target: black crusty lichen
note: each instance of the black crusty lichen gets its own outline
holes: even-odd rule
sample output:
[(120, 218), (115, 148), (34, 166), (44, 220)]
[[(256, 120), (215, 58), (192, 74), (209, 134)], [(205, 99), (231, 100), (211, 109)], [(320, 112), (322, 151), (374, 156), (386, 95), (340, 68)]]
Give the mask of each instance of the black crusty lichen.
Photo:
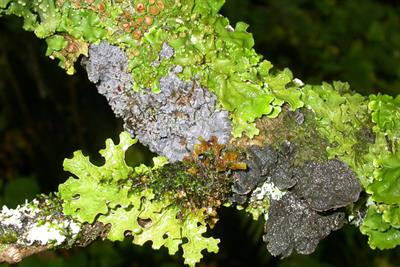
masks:
[(282, 151), (275, 150), (269, 145), (262, 147), (255, 145), (248, 147), (246, 151), (246, 158), (244, 161), (247, 165), (247, 170), (245, 171), (237, 172), (234, 174), (235, 182), (232, 187), (233, 194), (233, 201), (243, 205), (246, 201), (248, 196), (255, 188), (260, 186), (265, 182), (271, 182), (276, 187), (281, 190), (287, 189), (293, 187), (296, 182), (293, 172), (293, 155), (289, 143), (284, 143)]
[(234, 193), (233, 200), (243, 206), (250, 195), (249, 204), (256, 199), (260, 200), (260, 194), (264, 191), (269, 203), (269, 208), (266, 217), (264, 240), (267, 244), (267, 248), (273, 256), (287, 257), (294, 251), (303, 254), (309, 254), (313, 252), (320, 240), (326, 237), (330, 232), (341, 228), (345, 221), (344, 207), (358, 200), (361, 191), (361, 187), (353, 171), (344, 163), (336, 159), (323, 161), (307, 160), (300, 166), (296, 160), (296, 153), (300, 148), (288, 141), (284, 141), (278, 150), (269, 145), (261, 147), (255, 145), (249, 146), (246, 150), (246, 163), (249, 168), (245, 171), (234, 173), (235, 181), (232, 189)]
[[(217, 138), (219, 143), (224, 144), (230, 139), (231, 126), (228, 111), (219, 110), (216, 106), (216, 96), (201, 86), (196, 80), (188, 81), (181, 80), (178, 76), (184, 69), (180, 66), (172, 67), (167, 75), (159, 79), (159, 85), (160, 93), (156, 94), (146, 87), (134, 92), (132, 88), (133, 80), (127, 70), (128, 58), (122, 50), (103, 41), (98, 45), (91, 45), (89, 49), (89, 57), (83, 60), (83, 65), (88, 73), (89, 80), (97, 85), (98, 91), (106, 97), (115, 114), (123, 119), (125, 129), (140, 140), (142, 144), (146, 145), (154, 152), (168, 157), (171, 162), (182, 160), (184, 156), (193, 151), (195, 143), (199, 143), (199, 137), (208, 140), (213, 136)], [(159, 54), (159, 61), (173, 57), (174, 50), (165, 42)], [(157, 68), (157, 62), (153, 62), (153, 67)]]
[(301, 254), (309, 254), (313, 252), (317, 246), (320, 240), (324, 239), (332, 231), (340, 229), (343, 225), (345, 217), (345, 213), (340, 211), (334, 211), (324, 214), (318, 212), (310, 208), (307, 202), (291, 192), (287, 192), (281, 199), (271, 201), (268, 215), (268, 219), (265, 225), (265, 234), (263, 238), (267, 245), (267, 249), (272, 255), (277, 256), (287, 257), (295, 250)]
[(361, 190), (360, 185), (355, 175), (346, 164), (338, 160), (331, 160), (322, 163), (312, 162), (307, 162), (296, 172), (296, 176), (297, 183), (293, 190), (294, 193), (303, 199), (305, 199), (312, 209), (319, 211), (325, 211), (345, 206), (358, 200)]

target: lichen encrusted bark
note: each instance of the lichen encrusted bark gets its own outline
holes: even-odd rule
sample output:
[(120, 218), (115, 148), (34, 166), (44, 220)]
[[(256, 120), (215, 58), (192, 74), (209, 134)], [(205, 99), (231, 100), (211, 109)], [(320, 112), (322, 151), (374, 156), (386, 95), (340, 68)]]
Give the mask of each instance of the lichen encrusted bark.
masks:
[[(367, 98), (352, 91), (346, 83), (306, 85), (294, 77), (289, 69), (277, 70), (253, 49), (254, 41), (243, 21), (232, 27), (227, 19), (217, 14), (224, 0), (148, 0), (120, 1), (98, 0), (85, 1), (73, 0), (0, 0), (0, 15), (11, 14), (23, 17), (25, 29), (33, 31), (40, 38), (45, 38), (48, 45), (47, 56), (60, 59), (60, 65), (72, 75), (74, 62), (82, 55), (90, 80), (97, 84), (99, 92), (106, 96), (116, 115), (124, 119), (125, 127), (153, 150), (176, 162), (167, 168), (129, 167), (123, 160), (126, 146), (133, 142), (126, 133), (121, 135), (121, 145), (115, 145), (109, 140), (102, 156), (107, 158), (105, 166), (95, 167), (79, 151), (64, 166), (76, 175), (60, 186), (59, 193), (63, 201), (63, 212), (82, 223), (101, 221), (112, 224), (110, 240), (124, 239), (126, 229), (137, 236), (137, 244), (153, 240), (153, 247), (167, 246), (172, 254), (181, 244), (187, 264), (194, 265), (201, 257), (201, 249), (216, 251), (216, 240), (201, 237), (208, 225), (216, 222), (215, 210), (221, 205), (235, 201), (256, 217), (263, 214), (267, 220), (265, 238), (272, 253), (287, 256), (293, 250), (309, 254), (321, 238), (342, 225), (344, 206), (349, 205), (345, 218), (360, 218), (355, 223), (368, 236), (371, 247), (390, 248), (400, 245), (400, 201), (397, 195), (400, 182), (399, 168), (400, 164), (400, 97), (374, 95)], [(360, 195), (361, 185), (365, 191), (363, 205), (351, 205)], [(202, 240), (197, 246), (192, 242), (182, 244), (182, 235), (187, 235), (188, 240)], [(299, 218), (302, 223), (286, 227), (278, 226)], [(118, 225), (124, 215), (131, 219)], [(193, 190), (197, 186), (202, 189), (200, 195)], [(248, 170), (244, 172), (242, 160), (247, 164)], [(172, 172), (176, 173), (176, 179), (171, 183)], [(231, 183), (234, 194), (228, 195)], [(206, 190), (209, 183), (212, 190)]]
[[(171, 66), (168, 74), (159, 79), (160, 92), (156, 94), (152, 93), (149, 87), (138, 92), (133, 92), (131, 74), (127, 71), (128, 59), (122, 50), (105, 42), (102, 42), (98, 45), (91, 45), (89, 49), (89, 57), (83, 59), (83, 63), (88, 73), (89, 80), (97, 85), (99, 93), (105, 95), (116, 116), (120, 117), (125, 121), (124, 128), (139, 139), (142, 143), (158, 154), (165, 156), (172, 162), (183, 159), (188, 153), (193, 152), (195, 144), (200, 142), (199, 137), (208, 140), (213, 136), (217, 137), (219, 143), (225, 144), (230, 138), (231, 127), (227, 111), (220, 110), (216, 105), (216, 96), (208, 90), (200, 86), (199, 81), (195, 80), (186, 82), (176, 76), (184, 70), (181, 66)], [(171, 58), (175, 52), (165, 41), (159, 55), (159, 60), (153, 63), (158, 64), (165, 59)]]
[(98, 238), (104, 238), (109, 229), (108, 227), (101, 223), (87, 224), (81, 222), (63, 213), (62, 200), (56, 196), (52, 195), (49, 196), (41, 195), (30, 202), (20, 205), (13, 209), (3, 206), (0, 212), (0, 262), (15, 263), (21, 261), (24, 257), (47, 250), (57, 248), (69, 248), (77, 246), (86, 246)]

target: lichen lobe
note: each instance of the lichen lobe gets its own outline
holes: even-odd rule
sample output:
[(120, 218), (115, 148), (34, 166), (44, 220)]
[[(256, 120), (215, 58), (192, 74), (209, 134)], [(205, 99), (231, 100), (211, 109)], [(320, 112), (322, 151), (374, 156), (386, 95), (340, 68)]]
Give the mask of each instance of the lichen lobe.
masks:
[(267, 244), (268, 251), (274, 256), (281, 255), (283, 258), (289, 256), (294, 250), (302, 254), (311, 254), (317, 246), (320, 240), (326, 237), (332, 231), (340, 229), (343, 225), (345, 217), (344, 212), (334, 212), (327, 214), (321, 214), (314, 210), (310, 209), (306, 201), (301, 199), (292, 193), (287, 193), (279, 200), (271, 200), (268, 219), (265, 225), (265, 235), (262, 237)]
[(287, 257), (294, 251), (303, 254), (309, 254), (313, 252), (320, 240), (326, 237), (330, 232), (341, 228), (345, 221), (344, 207), (358, 200), (362, 189), (354, 173), (348, 165), (336, 159), (323, 161), (307, 160), (301, 165), (296, 164), (296, 155), (300, 148), (286, 140), (278, 151), (267, 144), (263, 147), (253, 145), (246, 148), (246, 158), (247, 170), (235, 173), (235, 180), (232, 190), (234, 194), (232, 200), (241, 205), (246, 205), (247, 197), (252, 195), (247, 204), (251, 206), (258, 205), (257, 201), (262, 204), (264, 198), (268, 198), (269, 204), (268, 211), (265, 211), (266, 222), (264, 240), (267, 244), (267, 248), (273, 256)]
[(358, 200), (360, 194), (362, 189), (352, 170), (344, 163), (338, 160), (330, 160), (323, 163), (319, 163), (311, 161), (305, 163), (303, 167), (297, 173), (297, 183), (293, 191), (299, 196), (307, 201), (307, 202), (314, 210), (321, 211), (325, 211), (345, 206)]

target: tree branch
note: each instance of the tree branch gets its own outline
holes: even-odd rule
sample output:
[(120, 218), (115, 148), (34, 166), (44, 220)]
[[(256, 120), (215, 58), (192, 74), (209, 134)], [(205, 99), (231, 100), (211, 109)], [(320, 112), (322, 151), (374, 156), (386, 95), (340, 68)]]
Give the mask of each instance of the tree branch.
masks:
[[(105, 149), (100, 151), (105, 160), (104, 166), (95, 166), (79, 151), (64, 162), (64, 168), (74, 175), (59, 187), (57, 203), (46, 212), (46, 204), (32, 202), (21, 207), (27, 224), (15, 229), (2, 221), (3, 233), (12, 232), (13, 242), (5, 241), (4, 259), (17, 259), (40, 249), (61, 246), (65, 241), (68, 246), (86, 244), (99, 236), (121, 241), (128, 235), (134, 236), (133, 243), (141, 245), (150, 240), (154, 249), (165, 246), (172, 255), (181, 247), (186, 264), (193, 266), (202, 258), (201, 251), (217, 252), (219, 240), (202, 235), (217, 222), (217, 209), (222, 205), (235, 205), (245, 209), (256, 218), (262, 215), (266, 220), (264, 240), (271, 254), (286, 257), (294, 251), (305, 254), (312, 253), (320, 240), (347, 222), (353, 223), (368, 235), (371, 247), (390, 248), (400, 244), (398, 187), (400, 120), (400, 99), (384, 95), (365, 97), (353, 92), (346, 83), (305, 85), (287, 69), (277, 70), (253, 50), (254, 41), (245, 23), (240, 22), (233, 28), (227, 19), (217, 14), (224, 1), (199, 0), (129, 1), (40, 1), (2, 0), (0, 4), (0, 14), (13, 14), (24, 17), (26, 30), (33, 30), (39, 38), (45, 38), (48, 45), (47, 56), (60, 59), (60, 65), (72, 75), (74, 63), (81, 55), (85, 56), (82, 62), (88, 73), (89, 80), (96, 83), (99, 92), (105, 96), (116, 115), (124, 120), (125, 132), (121, 134), (119, 145), (107, 139)], [(133, 168), (124, 161), (126, 149), (135, 142), (130, 136), (134, 136), (153, 151), (164, 157), (154, 158), (154, 167), (140, 166)], [(52, 228), (52, 220), (61, 223), (64, 235), (49, 237), (44, 241), (32, 238), (40, 229), (49, 234), (61, 234)], [(77, 241), (87, 235), (79, 231), (84, 224), (89, 230), (90, 241)], [(19, 211), (3, 208), (3, 216), (10, 216)]]
[(75, 246), (84, 247), (98, 238), (105, 238), (110, 228), (101, 223), (97, 223), (89, 224), (81, 223), (62, 213), (62, 200), (53, 195), (48, 196), (42, 195), (32, 201), (21, 205), (14, 209), (9, 209), (4, 205), (0, 213), (0, 238), (1, 246), (0, 262), (6, 262), (12, 264), (19, 262), (26, 257), (50, 249), (65, 248), (67, 249)]

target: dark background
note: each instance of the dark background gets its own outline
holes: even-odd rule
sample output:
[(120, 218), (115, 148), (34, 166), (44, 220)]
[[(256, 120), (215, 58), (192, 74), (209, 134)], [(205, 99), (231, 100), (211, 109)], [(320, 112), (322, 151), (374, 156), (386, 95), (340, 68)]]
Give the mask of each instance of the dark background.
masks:
[[(31, 199), (38, 193), (56, 191), (58, 184), (63, 182), (69, 175), (62, 171), (62, 159), (72, 156), (73, 151), (81, 149), (97, 162), (101, 161), (97, 151), (104, 147), (105, 138), (111, 137), (116, 141), (122, 125), (120, 120), (115, 119), (105, 99), (97, 93), (95, 87), (89, 83), (83, 70), (77, 65), (77, 75), (68, 76), (54, 62), (44, 56), (46, 48), (44, 41), (36, 39), (33, 34), (22, 31), (21, 21), (14, 17), (2, 17), (0, 21), (0, 203), (14, 207), (26, 198)], [(329, 0), (228, 0), (222, 13), (231, 19), (232, 24), (240, 20), (248, 23), (256, 41), (255, 49), (279, 68), (289, 67), (297, 77), (308, 83), (337, 80), (348, 81), (354, 89), (365, 95), (380, 92), (396, 95), (400, 90), (400, 6), (398, 1), (346, 0), (341, 1)], [(349, 226), (332, 234), (320, 244), (313, 256), (295, 256), (282, 260), (269, 256), (261, 239), (263, 221), (254, 222), (246, 214), (230, 209), (221, 209), (221, 219), (211, 234), (221, 239), (220, 254), (208, 254), (199, 266), (250, 266), (311, 267), (353, 266), (400, 267), (400, 250), (374, 251), (368, 247), (366, 237), (361, 235), (358, 229)], [(157, 267), (182, 266), (181, 256), (168, 256), (167, 250), (153, 251), (148, 244), (143, 247), (131, 245), (128, 240), (121, 243), (97, 242), (84, 249), (61, 250), (48, 252), (28, 258), (18, 265), (27, 267), (44, 266), (94, 266), (98, 267), (135, 266)], [(150, 161), (151, 153), (138, 145), (129, 151), (129, 160), (131, 164)]]

